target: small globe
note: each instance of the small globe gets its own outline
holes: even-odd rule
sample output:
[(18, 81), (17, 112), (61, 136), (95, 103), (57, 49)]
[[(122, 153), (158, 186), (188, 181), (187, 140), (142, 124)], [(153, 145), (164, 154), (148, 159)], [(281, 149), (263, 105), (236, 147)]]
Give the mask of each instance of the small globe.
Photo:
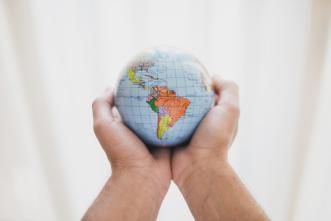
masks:
[(209, 75), (203, 65), (192, 55), (176, 50), (153, 49), (142, 53), (133, 58), (124, 69), (118, 82), (115, 98), (115, 104), (125, 124), (148, 145), (157, 146), (165, 146), (169, 147), (179, 145), (188, 141), (201, 121), (214, 104), (214, 93), (211, 88)]

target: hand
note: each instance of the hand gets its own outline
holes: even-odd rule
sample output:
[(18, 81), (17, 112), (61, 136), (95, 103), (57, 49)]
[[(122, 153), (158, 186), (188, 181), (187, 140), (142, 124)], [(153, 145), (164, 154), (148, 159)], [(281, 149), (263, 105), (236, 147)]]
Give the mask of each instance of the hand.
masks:
[(111, 90), (107, 90), (103, 95), (94, 101), (93, 106), (94, 131), (111, 164), (112, 170), (112, 175), (97, 199), (85, 215), (84, 220), (153, 220), (156, 216), (161, 203), (168, 189), (171, 180), (170, 157), (169, 149), (156, 149), (151, 153), (140, 139), (135, 136), (121, 121), (118, 112), (113, 108), (114, 102), (113, 94)]
[(216, 104), (205, 117), (202, 121), (199, 126), (187, 147), (176, 149), (172, 160), (172, 173), (174, 181), (180, 188), (185, 184), (187, 178), (189, 177), (203, 166), (214, 165), (218, 165), (227, 163), (227, 157), (228, 149), (234, 139), (236, 134), (239, 115), (238, 92), (238, 87), (235, 83), (221, 79), (221, 78), (217, 76), (213, 78), (213, 86), (216, 96), (215, 95)]
[(239, 115), (238, 94), (238, 88), (236, 84), (217, 77), (213, 79), (213, 85), (216, 95), (216, 104), (204, 118), (187, 147), (176, 149), (173, 155), (172, 162), (172, 174), (175, 182), (181, 191), (194, 216), (196, 221), (221, 220), (245, 220), (264, 221), (269, 219), (260, 206), (255, 201), (231, 167), (227, 160), (228, 150), (234, 139), (236, 134)]

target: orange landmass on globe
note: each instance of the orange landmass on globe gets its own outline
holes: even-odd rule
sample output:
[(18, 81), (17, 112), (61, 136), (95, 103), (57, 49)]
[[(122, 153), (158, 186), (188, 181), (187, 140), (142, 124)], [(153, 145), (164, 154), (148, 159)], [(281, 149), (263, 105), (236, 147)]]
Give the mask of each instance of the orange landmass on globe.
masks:
[(187, 108), (190, 104), (189, 100), (185, 98), (176, 96), (176, 92), (172, 90), (167, 89), (167, 87), (159, 87), (159, 86), (155, 88), (159, 95), (155, 103), (155, 106), (159, 108), (162, 107), (164, 108), (167, 114), (171, 117), (171, 121), (168, 126), (173, 126), (185, 113)]
[(157, 86), (153, 88), (157, 95), (154, 105), (158, 108), (159, 112), (158, 113), (158, 129), (157, 136), (160, 140), (161, 139), (166, 131), (171, 127), (185, 114), (187, 109), (190, 104), (190, 100), (183, 97), (179, 97), (177, 96), (175, 91), (171, 90), (170, 90), (166, 87)]

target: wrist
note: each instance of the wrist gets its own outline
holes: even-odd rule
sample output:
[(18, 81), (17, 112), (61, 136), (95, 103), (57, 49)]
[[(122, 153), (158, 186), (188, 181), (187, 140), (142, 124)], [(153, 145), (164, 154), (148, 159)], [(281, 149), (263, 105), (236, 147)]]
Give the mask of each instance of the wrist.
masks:
[(174, 181), (180, 190), (183, 194), (185, 198), (193, 191), (198, 190), (201, 188), (208, 189), (208, 184), (214, 181), (215, 176), (225, 176), (229, 173), (229, 169), (231, 167), (226, 159), (221, 159), (217, 158), (213, 159), (215, 157), (208, 157), (193, 161), (182, 170), (182, 171)]
[(135, 198), (139, 198), (139, 200), (145, 199), (152, 202), (156, 205), (161, 203), (168, 189), (169, 184), (163, 184), (151, 173), (136, 171), (113, 171), (112, 175), (107, 183), (109, 185), (121, 192), (123, 196)]
[(95, 201), (85, 214), (82, 220), (155, 220), (162, 201), (164, 196), (161, 191), (157, 189), (156, 184), (151, 179), (140, 174), (124, 172), (119, 173), (114, 171), (112, 175)]

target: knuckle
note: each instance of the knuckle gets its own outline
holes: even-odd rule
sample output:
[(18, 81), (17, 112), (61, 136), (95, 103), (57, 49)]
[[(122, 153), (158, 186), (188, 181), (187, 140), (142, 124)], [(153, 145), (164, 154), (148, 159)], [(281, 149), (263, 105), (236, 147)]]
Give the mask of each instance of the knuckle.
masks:
[(227, 102), (226, 102), (222, 104), (224, 105), (223, 106), (225, 110), (229, 113), (236, 115), (234, 116), (239, 116), (240, 114), (240, 109), (238, 105), (233, 103)]
[(101, 125), (99, 121), (95, 122), (93, 124), (93, 129), (95, 133), (98, 133), (100, 131), (101, 127)]
[(111, 131), (115, 131), (118, 130), (118, 121), (114, 120), (110, 120), (101, 118), (99, 119), (94, 120), (93, 125), (94, 132), (97, 133), (104, 131), (106, 129)]
[(93, 128), (95, 133), (99, 133), (100, 132), (107, 126), (108, 122), (105, 121), (100, 119), (101, 120), (95, 120), (93, 124)]
[(228, 86), (235, 90), (236, 91), (240, 90), (239, 89), (239, 87), (237, 83), (233, 81), (228, 81)]
[(97, 107), (100, 102), (100, 98), (96, 98), (92, 103), (92, 109), (96, 109)]

